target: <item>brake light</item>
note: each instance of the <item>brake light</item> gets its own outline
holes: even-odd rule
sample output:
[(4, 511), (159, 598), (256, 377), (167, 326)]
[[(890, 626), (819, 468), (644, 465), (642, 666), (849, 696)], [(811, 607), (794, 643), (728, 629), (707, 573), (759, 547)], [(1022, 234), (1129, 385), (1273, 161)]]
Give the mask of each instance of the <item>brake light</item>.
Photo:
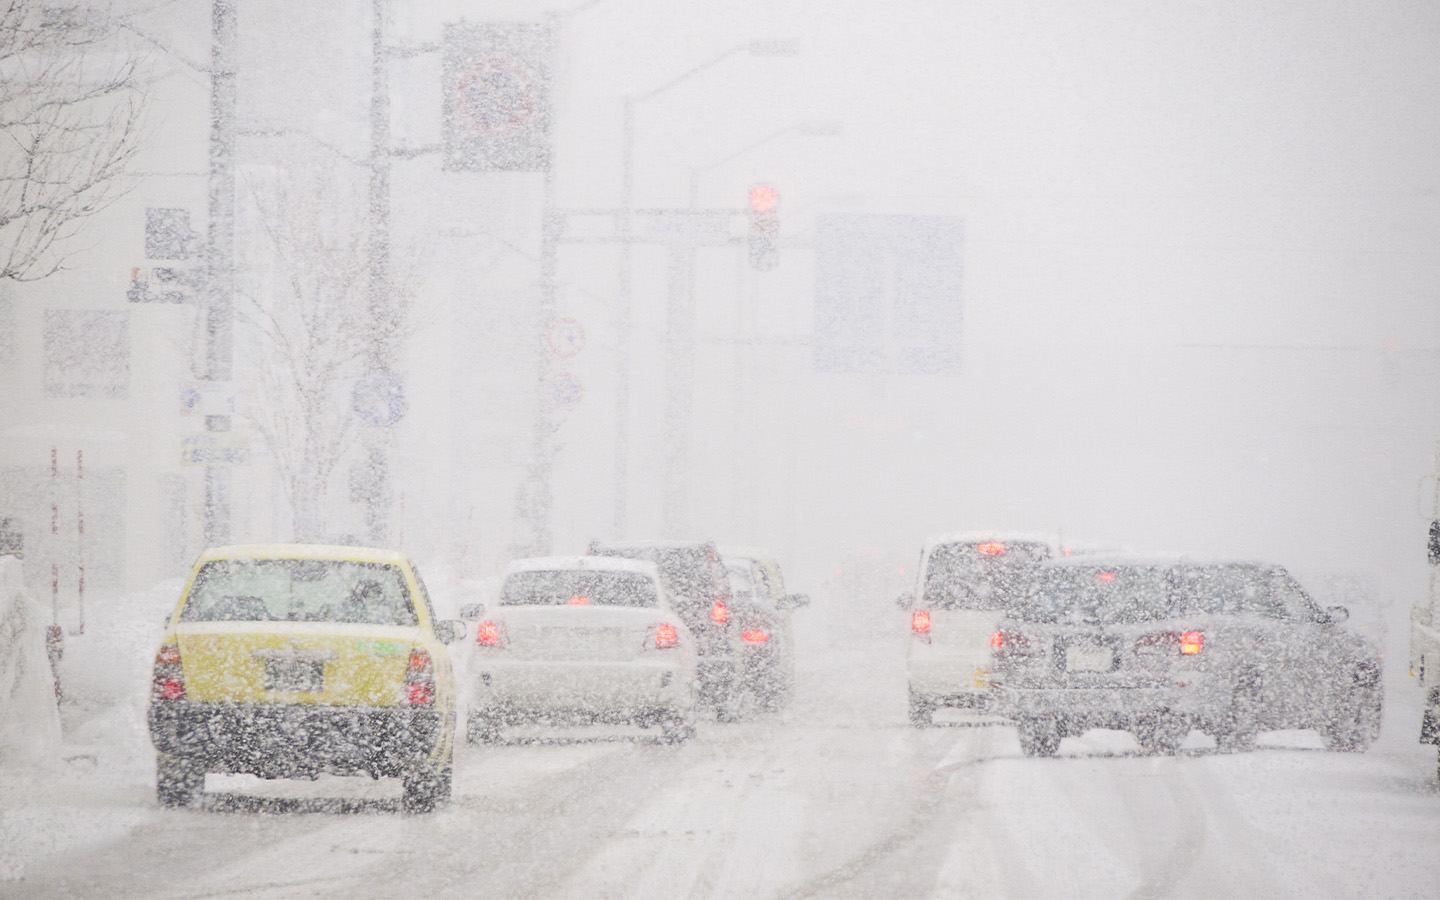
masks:
[(654, 648), (659, 649), (672, 649), (678, 647), (678, 632), (674, 625), (667, 623), (658, 625), (654, 633)]
[(590, 601), (588, 597), (576, 595), (569, 598), (568, 603), (573, 606), (588, 605)]
[(751, 629), (742, 632), (742, 639), (747, 642), (754, 643), (763, 643), (768, 641), (769, 637), (768, 633), (762, 629)]
[(424, 648), (413, 648), (410, 653), (401, 694), (401, 705), (411, 706), (430, 705), (435, 702), (435, 678), (433, 661), (429, 653)]
[(1096, 575), (1097, 579), (1103, 582), (1109, 583), (1114, 581), (1116, 576), (1115, 572), (1108, 571), (1106, 572), (1101, 572)]
[(918, 635), (928, 635), (931, 627), (930, 613), (925, 610), (917, 610), (912, 613), (912, 632)]
[(150, 684), (150, 700), (184, 700), (184, 671), (180, 667), (180, 644), (161, 644), (156, 656), (156, 669)]
[(1192, 655), (1200, 653), (1203, 649), (1204, 645), (1204, 636), (1202, 632), (1196, 631), (1186, 631), (1180, 637), (1180, 653), (1183, 655)]
[(997, 631), (993, 633), (990, 641), (992, 648), (997, 650), (1003, 648), (1005, 644), (1005, 637), (1003, 631)]
[(977, 551), (984, 555), (994, 556), (1003, 555), (1006, 551), (1006, 544), (999, 542), (985, 542), (977, 545)]
[(151, 698), (155, 700), (185, 700), (186, 692), (178, 644), (169, 643), (161, 646), (155, 658), (153, 674)]
[(479, 624), (476, 635), (476, 642), (478, 646), (496, 647), (500, 646), (502, 637), (500, 627), (495, 621), (486, 621)]
[(728, 620), (728, 609), (723, 601), (716, 600), (713, 604), (710, 613), (712, 620), (718, 624), (725, 624)]

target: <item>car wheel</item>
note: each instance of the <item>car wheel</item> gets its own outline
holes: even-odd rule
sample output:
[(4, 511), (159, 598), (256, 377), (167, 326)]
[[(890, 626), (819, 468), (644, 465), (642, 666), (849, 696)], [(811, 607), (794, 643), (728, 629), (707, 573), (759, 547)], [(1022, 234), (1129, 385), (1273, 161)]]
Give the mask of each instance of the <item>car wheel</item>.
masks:
[(663, 718), (660, 723), (662, 730), (664, 742), (670, 744), (680, 744), (695, 736), (696, 730), (692, 715), (674, 713)]
[(162, 753), (157, 754), (156, 773), (157, 799), (161, 806), (176, 808), (193, 806), (203, 793), (205, 773), (203, 769), (183, 757)]
[(500, 718), (493, 714), (472, 712), (467, 716), (466, 729), (466, 738), (469, 743), (477, 743), (494, 744), (499, 742), (501, 734), (502, 723)]
[(1177, 752), (1190, 730), (1189, 723), (1185, 719), (1171, 715), (1162, 715), (1149, 718), (1136, 723), (1133, 730), (1142, 752), (1147, 755), (1163, 754), (1172, 755)]
[(936, 708), (935, 700), (917, 693), (912, 688), (909, 693), (909, 721), (912, 727), (919, 728), (931, 727), (933, 723), (933, 714)]
[(1221, 727), (1215, 736), (1218, 748), (1223, 753), (1229, 753), (1254, 750), (1259, 729), (1259, 713), (1257, 692), (1254, 688), (1242, 685), (1236, 688), (1229, 707), (1225, 713)]
[(1364, 752), (1378, 738), (1382, 712), (1382, 701), (1378, 691), (1357, 692), (1347, 697), (1341, 708), (1331, 711), (1319, 730), (1327, 749), (1342, 752)]
[(1022, 750), (1026, 756), (1053, 757), (1056, 753), (1062, 738), (1054, 720), (1044, 719), (1026, 719), (1016, 723)]
[(402, 776), (402, 810), (407, 813), (427, 813), (433, 811), (438, 804), (448, 802), (452, 794), (453, 770), (451, 759), (447, 758), (440, 766), (426, 762), (419, 764)]

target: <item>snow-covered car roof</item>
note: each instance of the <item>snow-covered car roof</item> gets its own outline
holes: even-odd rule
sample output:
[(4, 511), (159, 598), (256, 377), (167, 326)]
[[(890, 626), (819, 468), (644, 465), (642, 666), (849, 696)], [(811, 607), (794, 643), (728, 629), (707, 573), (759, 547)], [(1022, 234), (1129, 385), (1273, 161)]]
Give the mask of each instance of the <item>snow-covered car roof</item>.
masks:
[(617, 549), (626, 548), (644, 549), (659, 548), (696, 548), (710, 545), (711, 541), (701, 540), (661, 539), (644, 539), (640, 540), (596, 541), (592, 545), (602, 548), (613, 548)]
[(1042, 543), (1058, 553), (1059, 545), (1054, 534), (1047, 533), (994, 530), (992, 531), (973, 531), (944, 533), (930, 536), (925, 540), (924, 548), (927, 553), (935, 546), (956, 543), (978, 543), (989, 542), (1012, 543)]
[(753, 547), (731, 546), (721, 546), (717, 548), (720, 555), (727, 560), (732, 559), (752, 560), (762, 562), (775, 560), (775, 555), (761, 548)]
[(1121, 552), (1078, 555), (1058, 558), (1045, 564), (1052, 568), (1097, 568), (1120, 567), (1169, 568), (1183, 565), (1184, 561), (1177, 555)]
[(512, 561), (507, 568), (507, 573), (527, 571), (574, 570), (609, 571), (629, 571), (647, 575), (658, 581), (659, 576), (658, 569), (653, 562), (617, 557), (593, 556), (553, 556), (524, 558)]

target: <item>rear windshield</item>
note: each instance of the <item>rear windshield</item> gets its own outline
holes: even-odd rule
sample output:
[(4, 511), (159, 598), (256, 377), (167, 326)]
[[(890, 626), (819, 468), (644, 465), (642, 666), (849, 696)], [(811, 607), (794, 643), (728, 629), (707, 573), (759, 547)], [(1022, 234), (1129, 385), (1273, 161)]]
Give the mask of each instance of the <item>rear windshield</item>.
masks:
[(1040, 574), (1033, 590), (1023, 603), (1010, 612), (1013, 617), (1029, 621), (1084, 624), (1127, 624), (1164, 619), (1171, 615), (1169, 569), (1164, 567), (1097, 567), (1050, 569)]
[(672, 603), (683, 604), (685, 600), (702, 601), (707, 604), (716, 599), (728, 599), (728, 585), (723, 565), (703, 547), (602, 547), (596, 550), (596, 555), (627, 558), (653, 562), (657, 565), (663, 586)]
[(500, 600), (501, 606), (544, 606), (589, 605), (619, 607), (650, 608), (659, 606), (655, 582), (646, 574), (630, 572), (571, 570), (537, 570), (511, 573), (505, 581)]
[(1183, 567), (1177, 570), (1173, 603), (1185, 611), (1234, 615), (1256, 614), (1279, 618), (1282, 610), (1269, 588), (1267, 574), (1253, 565), (1224, 565)]
[(1049, 546), (1040, 542), (968, 542), (937, 545), (931, 552), (926, 568), (922, 602), (931, 609), (1008, 610), (1022, 602), (1032, 589), (1038, 565), (1050, 558)]
[(281, 621), (416, 625), (417, 617), (401, 570), (394, 565), (334, 560), (240, 559), (208, 562), (199, 570), (180, 618), (184, 621)]

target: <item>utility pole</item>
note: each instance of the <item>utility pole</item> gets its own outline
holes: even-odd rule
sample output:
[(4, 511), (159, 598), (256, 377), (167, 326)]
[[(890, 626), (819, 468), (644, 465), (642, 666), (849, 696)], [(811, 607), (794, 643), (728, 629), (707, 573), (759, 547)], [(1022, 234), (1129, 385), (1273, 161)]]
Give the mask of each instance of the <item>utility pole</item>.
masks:
[[(232, 0), (212, 0), (211, 113), (208, 190), (209, 197), (206, 259), (205, 322), (206, 344), (203, 380), (223, 384), (233, 379), (233, 332), (235, 231), (235, 193), (234, 154), (236, 98), (235, 50), (236, 46), (236, 12)], [(204, 542), (209, 547), (229, 542), (231, 530), (231, 472), (227, 466), (210, 464), (204, 467)], [(224, 414), (205, 416), (206, 431), (221, 432), (230, 430), (229, 408)]]
[[(391, 368), (391, 344), (387, 339), (391, 332), (392, 304), (390, 286), (390, 118), (388, 57), (385, 42), (386, 0), (372, 0), (372, 90), (370, 108), (370, 164), (368, 257), (368, 309), (370, 324), (370, 342), (367, 355), (367, 373), (382, 378)], [(388, 435), (383, 425), (367, 424), (364, 433), (366, 456), (363, 494), (369, 542), (382, 547), (388, 542), (390, 491)]]

